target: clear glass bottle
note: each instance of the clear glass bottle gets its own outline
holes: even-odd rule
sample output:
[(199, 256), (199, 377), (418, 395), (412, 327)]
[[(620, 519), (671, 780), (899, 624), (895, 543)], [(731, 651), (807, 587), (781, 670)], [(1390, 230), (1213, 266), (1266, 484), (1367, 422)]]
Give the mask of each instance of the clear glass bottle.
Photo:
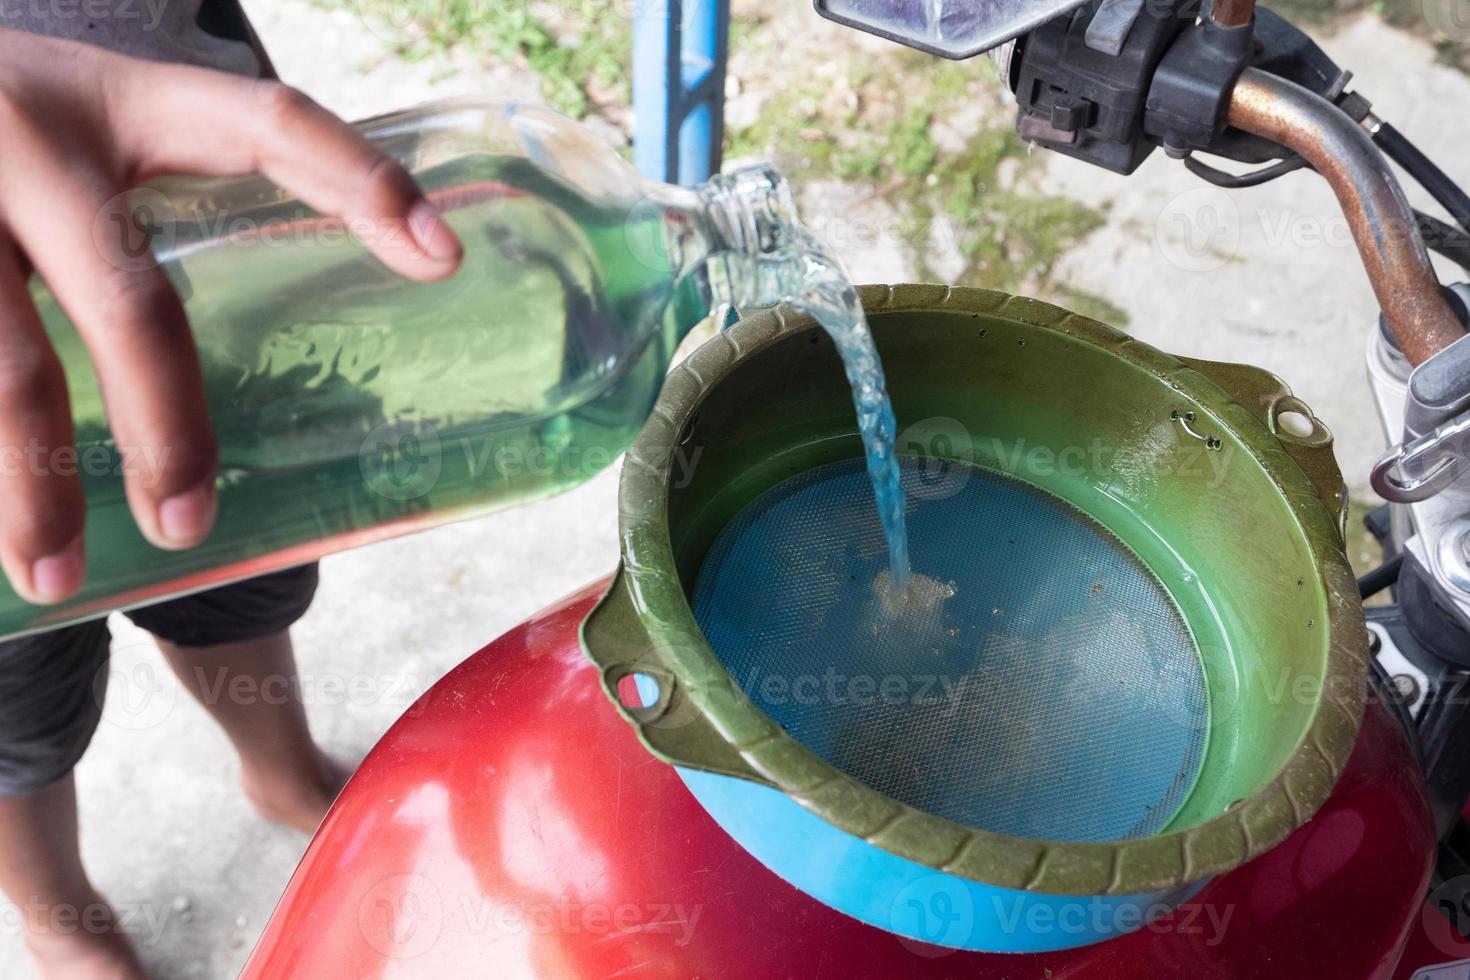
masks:
[(120, 454), (111, 438), (91, 363), (78, 335), (40, 282), (31, 290), (68, 377), (87, 503), (88, 578), (78, 597), (60, 606), (32, 607), (0, 583), (0, 636), (34, 630), (301, 563), (343, 548), (475, 515), (564, 490), (593, 476), (626, 449), (647, 418), (679, 341), (719, 307), (773, 303), (779, 274), (770, 270), (796, 220), (789, 190), (775, 171), (755, 167), (692, 189), (650, 183), (584, 127), (544, 109), (454, 100), (361, 123), (363, 132), (407, 166), (465, 244), (462, 268), (442, 283), (415, 283), (391, 273), (339, 224), (314, 213), (263, 178), (170, 180), (136, 191), (131, 206), (152, 233), (152, 251), (184, 298), (205, 374), (211, 419), (220, 443), (220, 518), (204, 545), (182, 553), (156, 550), (138, 532), (123, 496), (122, 468), (156, 465), (159, 460)]

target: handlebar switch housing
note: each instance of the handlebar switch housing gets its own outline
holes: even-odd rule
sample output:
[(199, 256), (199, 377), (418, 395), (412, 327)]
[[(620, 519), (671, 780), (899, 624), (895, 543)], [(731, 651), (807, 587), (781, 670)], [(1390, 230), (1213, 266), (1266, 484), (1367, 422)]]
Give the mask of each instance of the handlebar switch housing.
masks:
[(1011, 84), (1019, 105), (1018, 130), (1025, 139), (1124, 175), (1133, 172), (1155, 148), (1141, 130), (1144, 106), (1153, 74), (1168, 47), (1194, 17), (1167, 3), (1143, 3), (1135, 9), (1116, 0), (1095, 0), (1045, 24), (1019, 40), (1011, 64)]
[(1171, 156), (1182, 157), (1193, 151), (1211, 148), (1225, 129), (1225, 116), (1236, 81), (1250, 62), (1253, 52), (1253, 23), (1238, 27), (1223, 27), (1206, 18), (1185, 31), (1168, 50), (1155, 72), (1147, 97), (1143, 127), (1146, 134), (1159, 142)]
[(1230, 94), (1242, 71), (1249, 65), (1294, 82), (1330, 100), (1339, 102), (1347, 77), (1304, 32), (1270, 10), (1257, 5), (1251, 24), (1234, 28), (1221, 27), (1201, 14), (1200, 0), (1095, 0), (1043, 24), (1016, 41), (1007, 79), (1018, 100), (1018, 131), (1026, 140), (1124, 175), (1131, 173), (1160, 145), (1176, 156), (1199, 150), (1243, 163), (1258, 164), (1283, 157), (1281, 146), (1223, 125)]

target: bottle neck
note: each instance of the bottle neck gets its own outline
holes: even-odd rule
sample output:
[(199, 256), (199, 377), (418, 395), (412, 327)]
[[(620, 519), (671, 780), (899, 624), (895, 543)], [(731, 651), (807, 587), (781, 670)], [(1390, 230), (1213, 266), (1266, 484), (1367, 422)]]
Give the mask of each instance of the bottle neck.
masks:
[(712, 300), (738, 307), (773, 305), (784, 298), (782, 269), (789, 264), (798, 221), (789, 185), (774, 168), (762, 165), (715, 177), (700, 189), (716, 245), (707, 264)]
[(707, 311), (716, 312), (727, 307), (744, 308), (774, 305), (784, 299), (782, 270), (789, 264), (798, 221), (787, 181), (770, 166), (755, 166), (716, 177), (694, 189), (660, 187), (665, 217), (664, 238), (678, 283), (693, 285)]

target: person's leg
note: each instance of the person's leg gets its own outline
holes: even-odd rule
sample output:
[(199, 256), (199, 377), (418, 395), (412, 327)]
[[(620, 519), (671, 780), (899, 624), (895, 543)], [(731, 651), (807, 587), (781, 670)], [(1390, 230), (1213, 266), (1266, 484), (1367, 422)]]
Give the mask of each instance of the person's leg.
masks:
[(0, 888), (14, 905), (37, 971), (42, 978), (141, 978), (145, 975), (113, 912), (86, 875), (79, 852), (76, 792), (71, 770), (85, 750), (99, 721), (107, 680), (109, 635), (105, 621), (98, 621), (0, 643)]
[(71, 774), (27, 795), (0, 799), (0, 889), (15, 903), (37, 973), (44, 980), (75, 978), (82, 980), (142, 980), (146, 975), (112, 908), (91, 883), (82, 864), (78, 847), (78, 823), (74, 780)]
[(182, 684), (221, 726), (240, 757), (242, 786), (253, 805), (265, 816), (309, 832), (315, 829), (350, 771), (325, 755), (312, 740), (301, 698), (289, 629), (309, 607), (318, 582), (316, 565), (307, 565), (209, 590), (126, 613), (132, 621), (152, 634)]
[(182, 684), (219, 724), (236, 750), (241, 764), (240, 781), (248, 799), (262, 815), (310, 833), (315, 829), (348, 776), (348, 768), (329, 758), (314, 742), (307, 723), (289, 631), (281, 631), (258, 639), (201, 647), (182, 646), (157, 636), (158, 645)]

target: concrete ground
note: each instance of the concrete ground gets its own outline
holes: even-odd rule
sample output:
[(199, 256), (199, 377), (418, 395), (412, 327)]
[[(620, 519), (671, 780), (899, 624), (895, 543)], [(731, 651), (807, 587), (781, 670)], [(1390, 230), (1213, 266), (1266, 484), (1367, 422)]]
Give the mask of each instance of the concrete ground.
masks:
[[(1305, 174), (1223, 198), (1159, 155), (1128, 181), (1056, 157), (1045, 166), (1044, 188), (1111, 208), (1108, 224), (1063, 259), (1063, 277), (1125, 309), (1137, 336), (1175, 352), (1262, 364), (1284, 376), (1337, 432), (1349, 485), (1358, 486), (1381, 444), (1363, 384), (1362, 345), (1373, 318), (1373, 302), (1327, 190)], [(237, 790), (234, 762), (222, 737), (178, 689), (147, 642), (118, 620), (107, 716), (79, 772), (86, 857), (101, 887), (121, 909), (149, 967), (161, 978), (230, 977), (243, 963), (307, 839), (256, 819)], [(311, 720), (329, 750), (359, 758), (416, 696), (462, 658), (537, 609), (612, 568), (616, 560), (615, 473), (607, 473), (572, 493), (505, 514), (327, 559), (319, 599), (296, 632)], [(501, 100), (537, 98), (537, 81), (526, 69), (494, 64), (462, 52), (407, 63), (357, 17), (288, 0), (245, 0), (282, 76), (348, 117), (363, 116), (442, 94), (475, 94)], [(1441, 123), (1445, 106), (1470, 105), (1470, 78), (1434, 65), (1431, 47), (1368, 16), (1350, 23), (1325, 42), (1328, 50), (1359, 71), (1359, 87), (1457, 177), (1470, 183), (1470, 159), (1460, 152), (1465, 133)], [(845, 256), (859, 279), (908, 277), (915, 264), (902, 247), (880, 244), (848, 248)], [(0, 906), (0, 977), (28, 977), (16, 909)], [(869, 194), (830, 190), (806, 199), (838, 208), (863, 205)]]
[[(1257, 188), (1229, 192), (1206, 185), (1162, 153), (1155, 153), (1134, 176), (1122, 178), (1052, 155), (1044, 184), (1050, 191), (1109, 208), (1108, 224), (1062, 257), (1058, 274), (1071, 285), (1102, 295), (1130, 313), (1129, 333), (1172, 353), (1257, 364), (1279, 374), (1334, 432), (1338, 459), (1350, 489), (1362, 496), (1370, 466), (1384, 449), (1382, 433), (1365, 387), (1364, 343), (1376, 322), (1377, 307), (1345, 221), (1326, 182), (1303, 170)], [(1321, 40), (1336, 63), (1355, 71), (1352, 87), (1372, 100), (1376, 112), (1404, 132), (1461, 184), (1470, 183), (1470, 157), (1464, 153), (1466, 133), (1439, 120), (1444, 106), (1470, 104), (1470, 76), (1432, 63), (1433, 48), (1364, 14)], [(1431, 199), (1415, 186), (1405, 186), (1413, 204), (1433, 211)], [(1448, 283), (1466, 278), (1445, 264), (1441, 275)]]

